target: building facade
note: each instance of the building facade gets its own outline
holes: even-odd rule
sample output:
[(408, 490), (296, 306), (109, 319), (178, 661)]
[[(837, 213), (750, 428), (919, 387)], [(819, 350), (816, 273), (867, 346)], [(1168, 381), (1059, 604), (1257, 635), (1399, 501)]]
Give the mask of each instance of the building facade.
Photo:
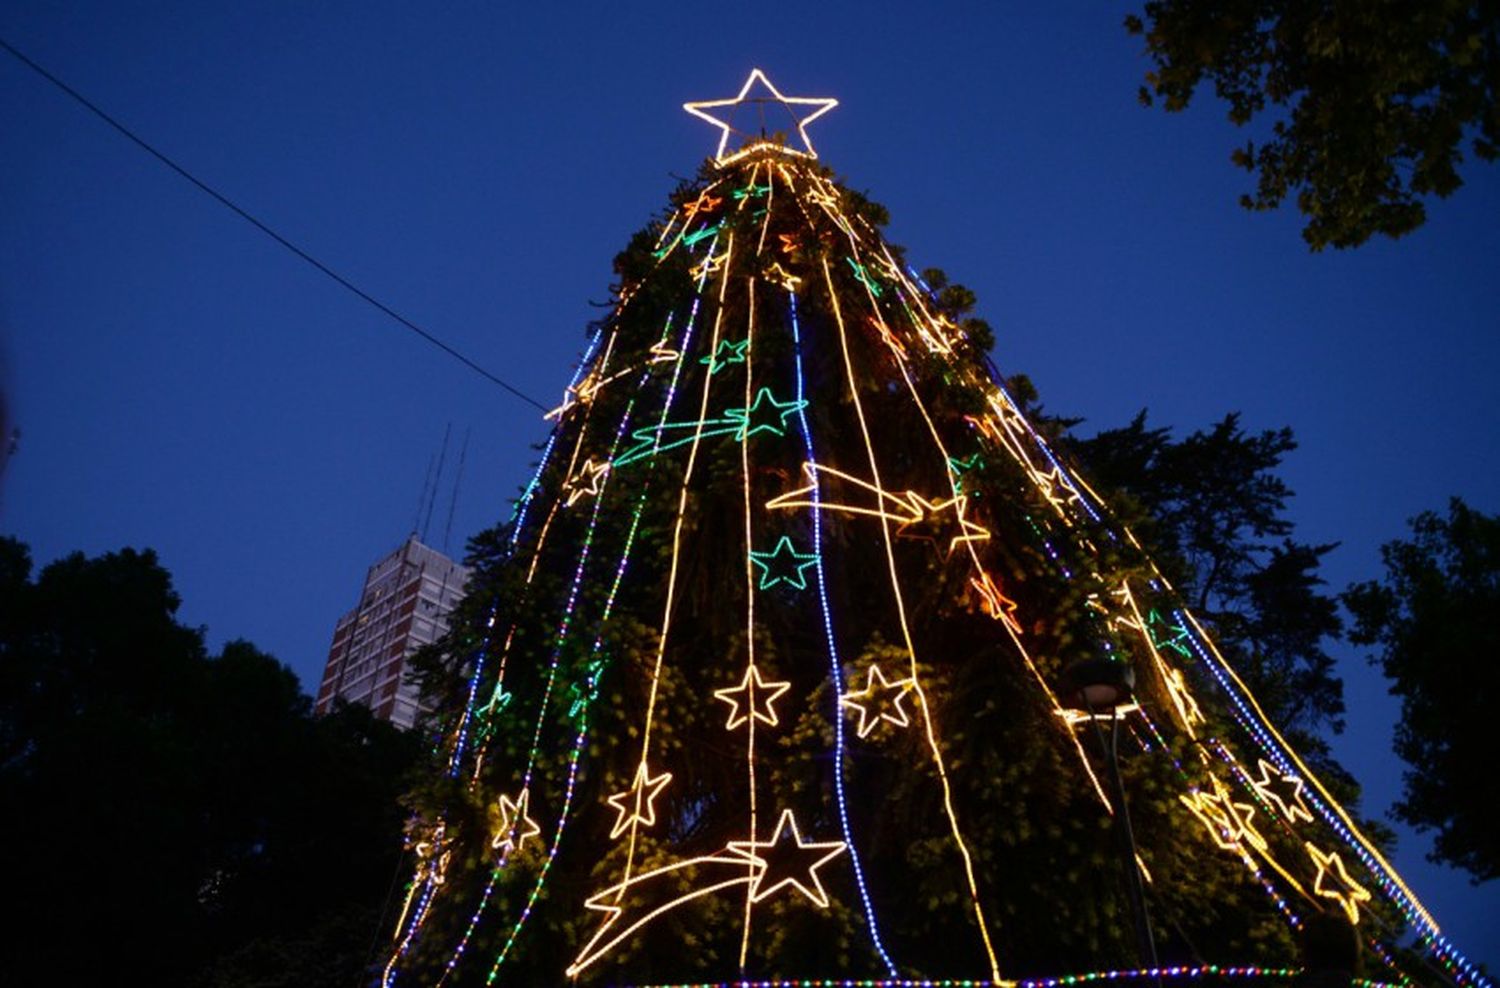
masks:
[(374, 564), (369, 570), (358, 605), (338, 620), (314, 710), (324, 714), (337, 698), (367, 706), (378, 716), (406, 729), (413, 726), (421, 710), (417, 688), (406, 681), (407, 661), (416, 650), (435, 641), (448, 630), (448, 615), (462, 597), (469, 570), (421, 542), (413, 535), (392, 553)]

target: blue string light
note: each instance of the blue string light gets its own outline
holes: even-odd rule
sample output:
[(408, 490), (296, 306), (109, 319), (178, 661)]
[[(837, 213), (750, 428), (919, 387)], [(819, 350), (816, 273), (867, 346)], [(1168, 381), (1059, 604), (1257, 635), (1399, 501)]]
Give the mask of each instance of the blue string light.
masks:
[[(847, 810), (843, 774), (845, 760), (844, 719), (838, 702), (844, 691), (844, 683), (827, 593), (822, 550), (820, 512), (818, 508), (819, 490), (815, 484), (812, 493), (813, 550), (817, 557), (815, 569), (822, 616), (829, 654), (833, 686), (833, 724), (835, 735), (834, 775), (836, 799), (843, 836), (849, 852), (858, 889), (864, 908), (873, 945), (893, 978), (896, 974), (896, 966), (883, 945), (863, 872), (863, 867), (852, 836)], [(795, 293), (788, 291), (795, 358), (797, 411), (808, 462), (817, 465), (811, 433), (805, 414), (804, 387), (800, 332)]]

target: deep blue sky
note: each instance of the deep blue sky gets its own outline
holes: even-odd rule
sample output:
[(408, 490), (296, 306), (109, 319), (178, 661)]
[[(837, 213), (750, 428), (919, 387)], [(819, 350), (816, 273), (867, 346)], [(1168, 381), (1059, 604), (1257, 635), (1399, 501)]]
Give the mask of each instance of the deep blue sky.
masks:
[[(1301, 539), (1343, 543), (1324, 567), (1333, 586), (1378, 575), (1378, 545), (1403, 533), (1406, 518), (1458, 494), (1483, 511), (1500, 511), (1500, 420), (1494, 376), (1500, 365), (1500, 172), (1470, 166), (1467, 186), (1412, 237), (1312, 256), (1293, 212), (1253, 216), (1235, 205), (1248, 180), (1227, 161), (1238, 134), (1206, 93), (1192, 112), (1171, 116), (1136, 105), (1145, 59), (1119, 25), (1130, 4), (1054, 5), (825, 3), (798, 6), (614, 3), (541, 5), (255, 4), (60, 4), (11, 1), (0, 15), (0, 33), (222, 190), (395, 307), (541, 399), (556, 398), (611, 279), (609, 260), (713, 147), (714, 131), (679, 110), (682, 101), (732, 95), (756, 64), (788, 95), (837, 95), (844, 103), (812, 128), (821, 157), (892, 210), (891, 234), (919, 267), (937, 265), (978, 293), (1002, 370), (1030, 373), (1049, 408), (1110, 427), (1148, 406), (1154, 421), (1189, 431), (1236, 409), (1252, 429), (1292, 425), (1302, 446), (1285, 464)], [(452, 544), (503, 516), (545, 427), (533, 410), (409, 335), (225, 211), (10, 59), (0, 54), (0, 359), (24, 438), (0, 499), (0, 528), (29, 542), (40, 564), (69, 551), (154, 546), (176, 577), (187, 622), (206, 625), (212, 643), (243, 636), (282, 657), (315, 689), (335, 618), (354, 603), (366, 567), (410, 530), (427, 466), (448, 422), (473, 433)], [(1423, 863), (1426, 840), (1404, 832), (1396, 861), (1452, 937), (1475, 959), (1500, 962), (1500, 882), (1475, 891), (1458, 874)], [(1377, 673), (1344, 649), (1350, 729), (1335, 745), (1378, 812), (1398, 793), (1401, 765), (1388, 751), (1396, 709)], [(444, 491), (430, 540), (441, 543)]]

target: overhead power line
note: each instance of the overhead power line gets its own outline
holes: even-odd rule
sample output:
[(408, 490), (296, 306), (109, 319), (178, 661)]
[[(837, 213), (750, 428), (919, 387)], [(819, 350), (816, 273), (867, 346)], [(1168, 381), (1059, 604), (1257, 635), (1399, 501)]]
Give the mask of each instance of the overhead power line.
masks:
[(198, 178), (184, 167), (134, 132), (75, 89), (0, 37), (1, 48), (177, 174), (321, 273), (418, 336), (516, 397), (543, 411), (549, 410), (547, 406), (491, 372), (477, 362), (382, 302), (318, 259), (217, 190)]

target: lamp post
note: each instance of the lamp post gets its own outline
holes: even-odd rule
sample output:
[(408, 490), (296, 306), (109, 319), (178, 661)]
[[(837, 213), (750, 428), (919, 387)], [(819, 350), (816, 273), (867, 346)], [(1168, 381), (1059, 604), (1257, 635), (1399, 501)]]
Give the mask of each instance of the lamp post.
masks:
[[(1085, 713), (1107, 762), (1114, 795), (1115, 826), (1126, 876), (1141, 966), (1151, 970), (1158, 969), (1156, 950), (1145, 903), (1142, 880), (1117, 755), (1119, 718), (1115, 709), (1132, 699), (1135, 679), (1133, 669), (1123, 662), (1100, 659), (1079, 661), (1063, 671), (1059, 684), (1059, 698), (1066, 706)], [(1112, 723), (1107, 742), (1098, 720), (1099, 712), (1107, 712)]]

